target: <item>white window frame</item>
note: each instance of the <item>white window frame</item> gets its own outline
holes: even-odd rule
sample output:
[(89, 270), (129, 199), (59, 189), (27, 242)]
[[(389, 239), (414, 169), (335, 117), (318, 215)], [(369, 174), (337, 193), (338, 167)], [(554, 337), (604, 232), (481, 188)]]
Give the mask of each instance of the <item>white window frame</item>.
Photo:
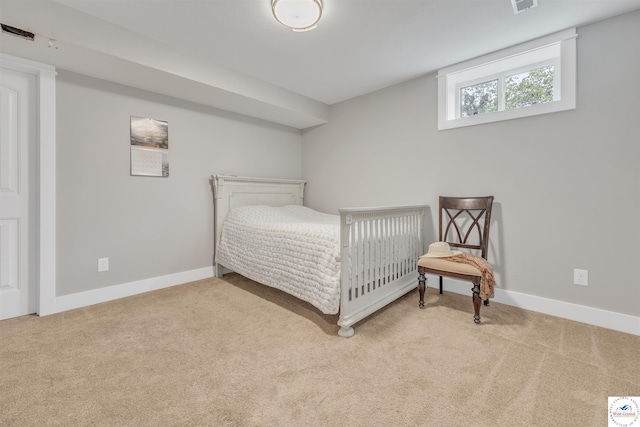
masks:
[[(555, 112), (576, 108), (576, 85), (577, 81), (576, 50), (576, 29), (572, 28), (509, 48), (441, 69), (438, 73), (438, 129), (443, 130)], [(549, 65), (554, 65), (554, 101), (505, 111), (502, 81), (504, 77), (543, 67)], [(496, 79), (498, 79), (499, 95), (499, 111), (468, 117), (460, 117), (460, 88)]]

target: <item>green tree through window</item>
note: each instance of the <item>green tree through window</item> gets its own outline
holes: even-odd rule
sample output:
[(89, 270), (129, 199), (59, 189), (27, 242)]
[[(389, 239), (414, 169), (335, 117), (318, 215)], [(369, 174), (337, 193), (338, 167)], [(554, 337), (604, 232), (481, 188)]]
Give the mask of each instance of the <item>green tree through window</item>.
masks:
[(554, 66), (548, 66), (511, 76), (505, 78), (505, 110), (520, 108), (553, 101)]
[(460, 89), (460, 95), (461, 117), (466, 117), (498, 111), (498, 80), (494, 80), (466, 87)]
[[(554, 66), (551, 65), (508, 76), (503, 77), (504, 93), (504, 110), (510, 110), (553, 101)], [(467, 117), (495, 112), (500, 110), (499, 103), (499, 79), (460, 88), (460, 117)]]

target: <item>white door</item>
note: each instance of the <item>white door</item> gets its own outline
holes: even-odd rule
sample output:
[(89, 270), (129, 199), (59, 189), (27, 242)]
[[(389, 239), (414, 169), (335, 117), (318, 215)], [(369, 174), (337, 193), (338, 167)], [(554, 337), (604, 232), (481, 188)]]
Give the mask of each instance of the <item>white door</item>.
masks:
[(36, 227), (37, 191), (35, 175), (37, 165), (36, 138), (36, 76), (31, 74), (6, 68), (0, 68), (0, 320), (37, 312), (37, 279), (36, 274), (37, 258), (37, 231)]

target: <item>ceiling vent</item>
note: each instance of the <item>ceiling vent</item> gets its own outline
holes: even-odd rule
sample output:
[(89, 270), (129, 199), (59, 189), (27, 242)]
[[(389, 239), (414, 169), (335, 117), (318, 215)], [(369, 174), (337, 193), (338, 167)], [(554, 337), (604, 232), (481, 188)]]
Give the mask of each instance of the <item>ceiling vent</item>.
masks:
[(34, 41), (35, 34), (18, 28), (3, 24), (0, 24), (3, 32), (22, 38), (26, 39), (27, 40)]
[(538, 0), (511, 0), (514, 12), (514, 14), (517, 14), (537, 6), (538, 4)]

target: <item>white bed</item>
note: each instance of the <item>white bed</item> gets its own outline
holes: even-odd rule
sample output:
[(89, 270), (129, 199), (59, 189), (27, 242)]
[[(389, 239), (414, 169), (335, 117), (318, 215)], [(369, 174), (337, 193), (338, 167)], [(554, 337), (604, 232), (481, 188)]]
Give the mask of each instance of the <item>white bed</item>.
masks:
[(222, 277), (224, 267), (260, 283), (282, 290), (312, 304), (325, 314), (339, 314), (339, 336), (352, 337), (354, 324), (416, 287), (416, 262), (424, 252), (423, 223), (426, 206), (339, 209), (339, 216), (317, 212), (303, 206), (305, 181), (214, 175), (213, 180), (215, 207), (215, 249), (216, 277)]

